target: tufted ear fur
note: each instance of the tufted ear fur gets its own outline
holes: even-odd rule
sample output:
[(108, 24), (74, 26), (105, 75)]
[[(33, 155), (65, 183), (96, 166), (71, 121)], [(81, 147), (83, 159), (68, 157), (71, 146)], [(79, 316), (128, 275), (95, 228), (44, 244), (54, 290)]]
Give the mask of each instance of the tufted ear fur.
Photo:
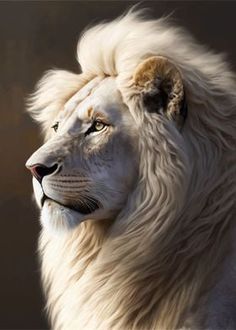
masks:
[(187, 114), (187, 108), (182, 77), (179, 71), (174, 64), (170, 62), (167, 58), (160, 56), (154, 56), (145, 60), (138, 65), (133, 76), (136, 87), (140, 90), (144, 107), (147, 111), (166, 115), (170, 119), (174, 120), (179, 128), (182, 127)]

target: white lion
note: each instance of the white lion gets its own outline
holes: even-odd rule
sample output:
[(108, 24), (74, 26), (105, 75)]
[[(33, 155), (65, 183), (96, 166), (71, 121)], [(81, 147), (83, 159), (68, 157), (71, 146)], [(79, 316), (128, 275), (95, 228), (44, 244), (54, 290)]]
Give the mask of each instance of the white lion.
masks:
[(235, 121), (236, 87), (234, 77), (221, 55), (215, 54), (198, 45), (184, 30), (170, 26), (166, 19), (146, 20), (141, 13), (130, 12), (112, 22), (95, 26), (84, 33), (78, 45), (78, 59), (83, 73), (77, 74), (54, 70), (44, 76), (31, 100), (30, 111), (46, 132), (45, 144), (32, 155), (26, 164), (34, 176), (34, 187), (36, 199), (41, 211), (42, 232), (39, 244), (39, 252), (41, 257), (43, 283), (47, 298), (47, 306), (53, 328), (67, 330), (105, 330), (236, 329), (236, 278), (235, 209)]

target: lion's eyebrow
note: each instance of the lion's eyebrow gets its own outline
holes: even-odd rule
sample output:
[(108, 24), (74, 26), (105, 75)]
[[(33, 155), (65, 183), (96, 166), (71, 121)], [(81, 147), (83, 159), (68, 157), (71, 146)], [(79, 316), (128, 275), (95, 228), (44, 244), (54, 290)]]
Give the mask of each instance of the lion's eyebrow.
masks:
[(103, 113), (98, 111), (94, 111), (93, 114), (92, 119), (94, 120), (98, 120), (98, 119), (102, 121), (106, 124), (107, 123), (109, 123), (109, 118)]
[(94, 111), (93, 107), (89, 107), (87, 111), (87, 114), (89, 118), (92, 118), (94, 113)]

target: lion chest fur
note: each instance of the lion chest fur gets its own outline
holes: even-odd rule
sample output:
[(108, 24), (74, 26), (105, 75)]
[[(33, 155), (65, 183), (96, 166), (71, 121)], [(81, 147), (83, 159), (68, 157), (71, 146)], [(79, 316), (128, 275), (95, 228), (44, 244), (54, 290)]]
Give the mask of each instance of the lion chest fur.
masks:
[[(236, 248), (224, 262), (220, 270), (221, 279), (212, 287), (204, 292), (199, 300), (194, 302), (191, 308), (185, 305), (184, 317), (177, 316), (177, 320), (169, 318), (168, 309), (164, 319), (158, 320), (162, 314), (161, 307), (157, 308), (156, 313), (150, 314), (150, 300), (153, 296), (150, 291), (153, 287), (155, 291), (155, 279), (151, 279), (147, 282), (140, 277), (140, 281), (136, 282), (133, 273), (123, 273), (113, 282), (114, 271), (116, 260), (110, 264), (111, 269), (101, 265), (97, 264), (98, 260), (105, 264), (104, 256), (102, 256), (102, 246), (105, 234), (110, 225), (109, 223), (99, 228), (96, 223), (81, 224), (81, 228), (72, 234), (68, 234), (55, 240), (46, 233), (42, 232), (40, 243), (40, 251), (42, 258), (42, 275), (45, 291), (47, 295), (47, 306), (51, 321), (54, 329), (147, 329), (226, 329), (235, 329), (234, 309), (236, 301), (236, 295), (234, 290), (236, 283), (236, 271), (235, 266)], [(188, 303), (194, 287), (194, 282), (186, 291)], [(183, 303), (180, 296), (174, 305), (176, 314), (179, 308), (178, 303)], [(144, 291), (141, 303), (139, 299), (139, 294)], [(166, 308), (174, 308), (170, 301)], [(197, 275), (194, 281), (200, 280)], [(122, 268), (122, 261), (118, 264)], [(126, 295), (131, 295), (127, 300)], [(186, 289), (186, 283), (182, 289)], [(140, 276), (136, 272), (135, 276)], [(137, 312), (133, 312), (137, 308)]]

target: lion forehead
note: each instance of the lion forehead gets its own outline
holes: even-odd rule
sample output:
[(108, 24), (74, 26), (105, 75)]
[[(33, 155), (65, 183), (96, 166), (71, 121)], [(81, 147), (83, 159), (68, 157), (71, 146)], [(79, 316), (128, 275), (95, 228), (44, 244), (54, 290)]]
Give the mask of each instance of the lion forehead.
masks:
[(64, 107), (64, 110), (68, 112), (73, 111), (79, 103), (83, 101), (85, 98), (89, 96), (91, 92), (99, 83), (102, 79), (102, 77), (96, 77), (90, 81), (73, 95), (66, 103)]
[(119, 108), (123, 104), (121, 94), (117, 88), (116, 79), (112, 77), (102, 78), (97, 77), (84, 86), (84, 88), (79, 91), (66, 103), (65, 108), (66, 112), (69, 111), (75, 111), (79, 119), (83, 121), (91, 119), (95, 111), (102, 113), (107, 116), (112, 116), (112, 111), (115, 108)]

